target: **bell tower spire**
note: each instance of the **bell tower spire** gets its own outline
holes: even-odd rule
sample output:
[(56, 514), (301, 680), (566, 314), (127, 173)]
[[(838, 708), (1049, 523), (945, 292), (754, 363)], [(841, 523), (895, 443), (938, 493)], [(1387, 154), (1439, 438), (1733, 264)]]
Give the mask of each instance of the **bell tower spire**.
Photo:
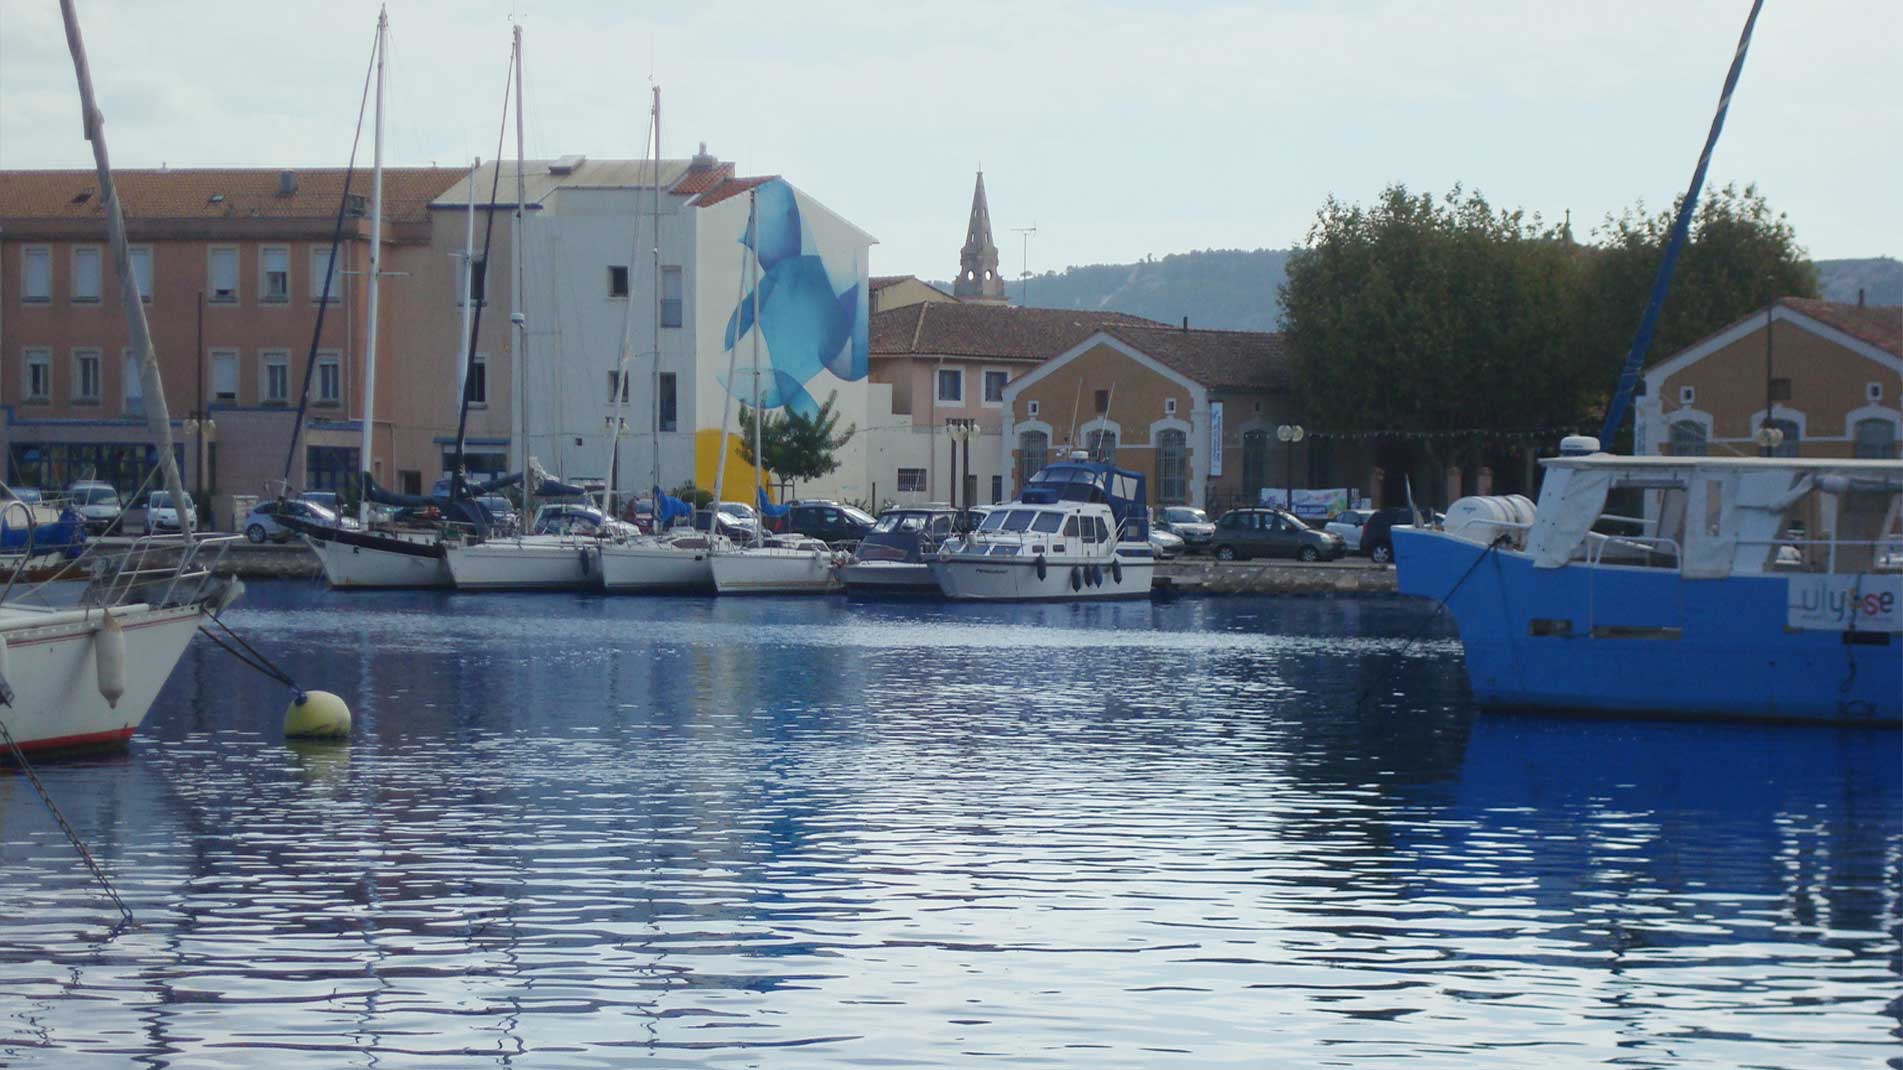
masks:
[(1003, 281), (998, 272), (999, 256), (993, 238), (982, 172), (977, 173), (966, 240), (960, 255), (960, 269), (953, 288), (954, 296), (961, 300), (976, 303), (1006, 303)]

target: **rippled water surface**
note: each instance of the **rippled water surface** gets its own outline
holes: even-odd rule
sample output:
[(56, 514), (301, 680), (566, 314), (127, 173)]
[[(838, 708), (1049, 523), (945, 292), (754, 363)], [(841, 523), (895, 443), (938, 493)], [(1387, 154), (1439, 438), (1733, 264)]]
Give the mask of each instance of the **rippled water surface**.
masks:
[(301, 585), (259, 584), (227, 619), (303, 682), (349, 696), (359, 721), (349, 744), (285, 744), (282, 692), (197, 640), (127, 755), (45, 768), (46, 781), (140, 918), (125, 932), (21, 777), (0, 776), (0, 1065), (376, 1066), (1248, 1066), (1903, 1067), (1897, 1005), (1903, 864), (1903, 747), (1898, 733), (1478, 716), (1468, 707), (1457, 640), (1438, 624), (1412, 648), (1426, 608), (1403, 600), (1245, 599), (1009, 608), (775, 600), (323, 593)]

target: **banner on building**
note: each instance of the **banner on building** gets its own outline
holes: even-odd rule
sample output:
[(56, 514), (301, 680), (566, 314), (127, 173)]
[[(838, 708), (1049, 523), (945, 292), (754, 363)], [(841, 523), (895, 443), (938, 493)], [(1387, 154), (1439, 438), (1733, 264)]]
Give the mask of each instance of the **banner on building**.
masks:
[(1261, 505), (1288, 509), (1304, 519), (1324, 519), (1335, 515), (1350, 507), (1351, 491), (1346, 488), (1332, 488), (1320, 489), (1298, 488), (1293, 491), (1294, 501), (1292, 506), (1288, 503), (1289, 492), (1282, 488), (1261, 488), (1258, 492)]
[(1223, 458), (1223, 402), (1211, 402), (1209, 406), (1210, 424), (1209, 477), (1214, 478), (1222, 476)]

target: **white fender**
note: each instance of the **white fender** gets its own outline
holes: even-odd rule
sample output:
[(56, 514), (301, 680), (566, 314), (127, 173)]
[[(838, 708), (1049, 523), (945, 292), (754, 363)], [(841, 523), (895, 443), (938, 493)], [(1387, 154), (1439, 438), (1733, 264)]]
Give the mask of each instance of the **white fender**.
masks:
[(100, 626), (94, 634), (98, 688), (102, 696), (108, 701), (109, 707), (115, 709), (126, 688), (126, 654), (123, 630), (116, 619), (107, 611)]

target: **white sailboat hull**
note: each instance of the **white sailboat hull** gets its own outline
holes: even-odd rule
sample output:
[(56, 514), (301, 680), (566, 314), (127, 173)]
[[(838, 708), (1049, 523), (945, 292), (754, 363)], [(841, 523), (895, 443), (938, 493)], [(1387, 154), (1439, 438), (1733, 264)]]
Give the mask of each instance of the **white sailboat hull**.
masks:
[(595, 588), (600, 585), (599, 548), (594, 542), (562, 538), (529, 537), (445, 547), (446, 563), (457, 590), (554, 590)]
[(601, 578), (604, 589), (613, 592), (668, 591), (673, 590), (714, 590), (715, 584), (711, 562), (713, 555), (707, 548), (679, 548), (663, 543), (604, 544), (600, 549)]
[(1152, 559), (1117, 556), (1114, 568), (1110, 559), (1053, 558), (1046, 562), (1045, 575), (1040, 579), (1033, 559), (970, 555), (931, 562), (932, 571), (946, 597), (958, 601), (1065, 601), (1149, 597), (1154, 576)]
[(839, 591), (841, 586), (832, 554), (827, 551), (766, 547), (733, 550), (713, 555), (712, 572), (717, 591), (722, 594), (824, 594)]
[(140, 725), (197, 629), (204, 611), (199, 605), (159, 609), (137, 604), (110, 610), (124, 638), (123, 694), (112, 704), (101, 694), (97, 636), (105, 614), (99, 609), (42, 612), (14, 609), (0, 611), (0, 636), (6, 642), (5, 678), (15, 693), (11, 707), (0, 707), (0, 719), (23, 750), (30, 752), (121, 745)]
[(306, 542), (318, 557), (328, 584), (335, 588), (440, 588), (452, 586), (452, 579), (439, 546), (417, 540), (407, 546), (395, 545), (402, 537), (391, 537), (391, 547), (349, 544), (339, 541), (317, 539), (306, 536)]

